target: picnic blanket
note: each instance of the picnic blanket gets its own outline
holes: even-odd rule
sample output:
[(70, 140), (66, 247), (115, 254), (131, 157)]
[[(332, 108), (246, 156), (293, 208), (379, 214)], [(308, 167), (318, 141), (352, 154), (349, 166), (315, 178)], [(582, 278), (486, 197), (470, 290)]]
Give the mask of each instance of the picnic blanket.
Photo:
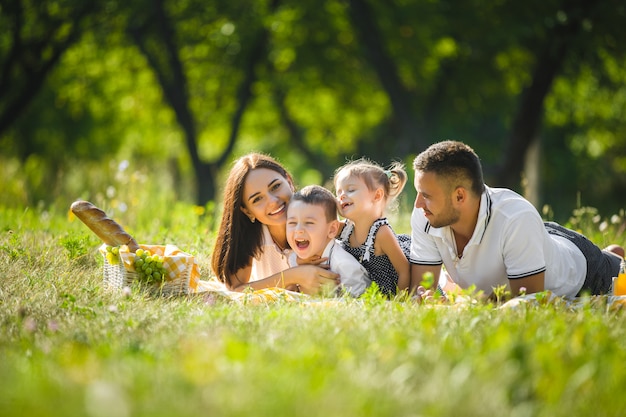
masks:
[(558, 296), (549, 291), (546, 291), (538, 294), (529, 294), (516, 297), (503, 304), (500, 308), (509, 309), (521, 308), (526, 305), (549, 306), (558, 306), (573, 310), (589, 307), (601, 308), (605, 308), (610, 311), (616, 311), (626, 309), (626, 296), (604, 295), (573, 297), (566, 297)]
[(199, 280), (194, 293), (204, 293), (205, 295), (222, 297), (237, 302), (247, 304), (265, 304), (280, 301), (303, 301), (314, 298), (305, 294), (291, 291), (278, 287), (274, 287), (253, 291), (247, 291), (241, 292), (229, 290), (223, 283), (215, 279), (208, 280)]
[[(239, 292), (228, 290), (224, 284), (215, 279), (199, 280), (195, 292), (211, 297), (220, 297), (240, 303), (256, 305), (261, 304), (268, 304), (279, 301), (319, 304), (340, 302), (340, 298), (332, 299), (316, 297), (275, 287), (252, 291)], [(558, 296), (549, 291), (536, 294), (529, 294), (516, 297), (498, 306), (499, 309), (513, 309), (534, 306), (558, 306), (573, 310), (589, 306), (603, 308), (612, 311), (626, 309), (626, 296), (603, 295), (599, 296), (565, 297)], [(455, 298), (455, 302), (446, 304), (432, 304), (440, 307), (446, 306), (457, 307), (462, 307), (476, 301), (464, 296)]]

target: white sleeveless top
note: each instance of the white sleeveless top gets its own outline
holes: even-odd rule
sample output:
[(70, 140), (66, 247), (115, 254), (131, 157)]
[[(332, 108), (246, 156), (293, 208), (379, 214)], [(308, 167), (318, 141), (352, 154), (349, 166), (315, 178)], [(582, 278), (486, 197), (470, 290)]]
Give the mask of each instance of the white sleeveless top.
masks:
[(291, 253), (291, 249), (285, 249), (283, 252), (274, 242), (268, 228), (266, 225), (262, 225), (263, 237), (261, 247), (261, 254), (257, 257), (253, 258), (252, 265), (252, 269), (250, 278), (250, 282), (257, 281), (266, 278), (289, 268), (289, 257)]

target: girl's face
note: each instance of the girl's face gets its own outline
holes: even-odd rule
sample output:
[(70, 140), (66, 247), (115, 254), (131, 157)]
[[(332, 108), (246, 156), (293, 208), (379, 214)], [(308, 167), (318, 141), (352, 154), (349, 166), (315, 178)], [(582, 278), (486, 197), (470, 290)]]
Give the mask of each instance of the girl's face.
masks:
[(382, 189), (370, 190), (362, 179), (353, 175), (343, 174), (339, 174), (335, 181), (336, 194), (339, 205), (339, 211), (342, 216), (353, 221), (358, 217), (360, 213), (366, 213), (373, 209), (377, 209), (383, 193)]
[(243, 189), (242, 204), (241, 210), (252, 220), (253, 219), (269, 226), (274, 226), (285, 225), (287, 217), (287, 206), (293, 194), (293, 186), (287, 179), (278, 172), (267, 168), (257, 168), (248, 173)]

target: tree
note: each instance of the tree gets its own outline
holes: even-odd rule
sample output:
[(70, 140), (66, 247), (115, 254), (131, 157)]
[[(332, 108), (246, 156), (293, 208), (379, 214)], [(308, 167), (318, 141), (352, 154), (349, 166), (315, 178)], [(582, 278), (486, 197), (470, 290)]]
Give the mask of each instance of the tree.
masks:
[[(0, 42), (0, 87), (0, 136), (6, 133), (8, 129), (22, 114), (35, 97), (39, 94), (49, 74), (55, 67), (64, 53), (80, 39), (91, 18), (99, 9), (99, 2), (86, 2), (73, 0), (61, 1), (9, 1), (0, 3), (0, 24), (8, 29), (2, 33), (3, 42)], [(34, 151), (30, 142), (20, 140), (18, 153), (23, 158)]]
[(496, 177), (499, 181), (499, 185), (511, 188), (518, 188), (528, 150), (532, 142), (538, 140), (544, 113), (544, 103), (551, 90), (554, 81), (561, 71), (566, 60), (569, 52), (576, 43), (581, 43), (580, 36), (584, 34), (584, 26), (593, 15), (593, 8), (597, 2), (591, 0), (565, 1), (554, 14), (557, 18), (549, 21), (549, 26), (545, 32), (544, 39), (537, 49), (534, 66), (529, 84), (525, 87), (520, 96), (517, 112), (514, 116), (509, 137), (502, 164)]
[[(150, 1), (141, 10), (141, 15), (137, 14), (130, 20), (134, 23), (128, 27), (128, 31), (155, 71), (166, 100), (175, 112), (177, 120), (183, 131), (195, 175), (197, 187), (197, 204), (203, 205), (215, 198), (217, 175), (232, 153), (240, 128), (242, 117), (252, 97), (251, 87), (256, 79), (255, 68), (263, 58), (268, 35), (267, 29), (262, 26), (257, 30), (254, 42), (246, 47), (241, 69), (243, 74), (236, 96), (238, 104), (232, 116), (230, 137), (226, 146), (216, 160), (208, 162), (202, 160), (198, 151), (198, 142), (197, 125), (190, 102), (188, 81), (184, 66), (179, 56), (181, 47), (177, 44), (176, 27), (168, 13), (163, 0)], [(279, 1), (273, 0), (269, 10), (275, 9)]]

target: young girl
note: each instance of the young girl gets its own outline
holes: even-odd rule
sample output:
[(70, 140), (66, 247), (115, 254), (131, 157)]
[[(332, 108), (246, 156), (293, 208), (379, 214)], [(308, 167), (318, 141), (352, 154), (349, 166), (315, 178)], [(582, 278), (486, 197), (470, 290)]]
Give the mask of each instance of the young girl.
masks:
[(294, 187), (292, 177), (283, 166), (269, 156), (257, 153), (252, 153), (239, 158), (234, 164), (225, 183), (223, 201), (223, 213), (218, 232), (212, 257), (212, 268), (218, 279), (226, 284), (229, 289), (239, 291), (249, 288), (256, 290), (270, 287), (297, 288), (303, 292), (311, 294), (319, 292), (326, 284), (338, 284), (338, 274), (319, 266), (311, 264), (289, 268), (288, 259), (291, 251), (287, 242), (286, 231), (287, 207), (294, 192)]
[(410, 235), (396, 235), (385, 217), (385, 210), (394, 203), (407, 182), (407, 175), (401, 163), (395, 163), (387, 170), (364, 158), (351, 162), (337, 169), (334, 176), (334, 184), (339, 204), (340, 214), (347, 219), (339, 238), (345, 250), (359, 260), (368, 271), (371, 280), (377, 284), (382, 292), (387, 295), (394, 295), (397, 291), (408, 290), (410, 283), (410, 267), (408, 258), (410, 254)]

